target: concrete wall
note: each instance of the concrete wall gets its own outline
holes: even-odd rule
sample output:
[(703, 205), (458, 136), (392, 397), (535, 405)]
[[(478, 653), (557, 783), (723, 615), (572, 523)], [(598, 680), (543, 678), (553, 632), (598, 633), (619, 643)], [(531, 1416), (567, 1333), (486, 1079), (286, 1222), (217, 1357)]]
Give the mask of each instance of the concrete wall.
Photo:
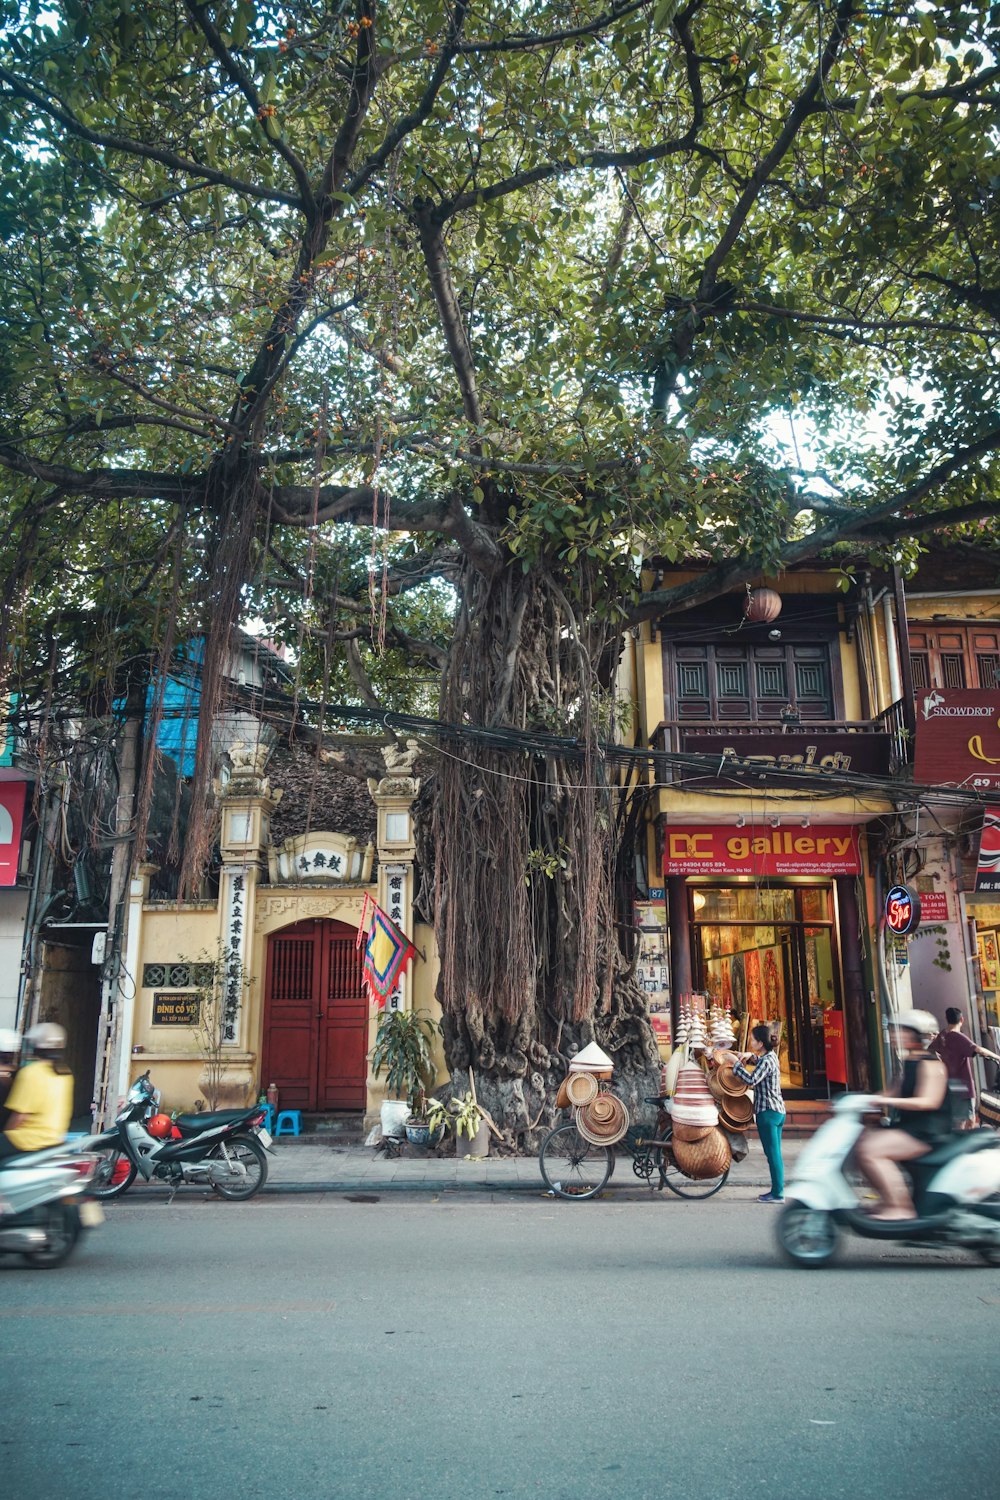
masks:
[(24, 933), (24, 924), (28, 903), (28, 891), (13, 888), (0, 890), (0, 1027), (15, 1027), (17, 1000)]

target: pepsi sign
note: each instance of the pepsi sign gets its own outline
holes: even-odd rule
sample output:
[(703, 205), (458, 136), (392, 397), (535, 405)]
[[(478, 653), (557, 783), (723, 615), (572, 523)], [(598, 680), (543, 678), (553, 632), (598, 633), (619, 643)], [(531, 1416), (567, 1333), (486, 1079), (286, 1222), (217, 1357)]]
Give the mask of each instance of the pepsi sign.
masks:
[(1000, 892), (1000, 808), (990, 807), (985, 810), (980, 844), (975, 891), (991, 893)]
[(914, 888), (907, 885), (896, 885), (889, 890), (885, 899), (885, 923), (890, 932), (898, 936), (905, 936), (917, 928), (921, 919), (921, 907), (919, 895)]

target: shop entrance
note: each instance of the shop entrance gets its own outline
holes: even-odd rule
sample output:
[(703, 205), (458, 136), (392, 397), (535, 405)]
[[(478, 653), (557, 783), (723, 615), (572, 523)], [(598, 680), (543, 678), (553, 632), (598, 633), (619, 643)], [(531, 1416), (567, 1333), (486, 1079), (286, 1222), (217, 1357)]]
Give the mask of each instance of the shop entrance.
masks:
[(297, 923), (268, 938), (267, 948), (262, 1086), (274, 1081), (279, 1091), (280, 1107), (310, 1111), (363, 1110), (366, 1103), (368, 1005), (361, 981), (362, 954), (356, 948), (356, 929), (339, 922), (321, 919)]
[(780, 1057), (783, 1086), (809, 1094), (826, 1091), (824, 1013), (841, 1006), (841, 993), (832, 890), (830, 886), (771, 886), (695, 886), (688, 889), (693, 937), (692, 950), (696, 986), (725, 1008), (750, 1014), (751, 1025), (766, 1021), (781, 1025)]

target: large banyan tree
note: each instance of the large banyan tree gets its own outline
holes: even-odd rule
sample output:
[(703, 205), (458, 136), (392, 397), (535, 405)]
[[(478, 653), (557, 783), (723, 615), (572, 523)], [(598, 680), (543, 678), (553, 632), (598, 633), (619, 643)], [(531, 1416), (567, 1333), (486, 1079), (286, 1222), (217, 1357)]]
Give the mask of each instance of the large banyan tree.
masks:
[[(536, 1117), (570, 1047), (595, 1033), (637, 1077), (655, 1056), (614, 901), (623, 821), (603, 747), (614, 731), (616, 663), (625, 631), (644, 620), (706, 600), (762, 572), (816, 557), (841, 566), (879, 549), (905, 561), (927, 529), (990, 524), (997, 489), (996, 348), (1000, 294), (993, 150), (1000, 85), (996, 12), (986, 3), (864, 4), (849, 0), (455, 0), (190, 3), (183, 0), (13, 0), (0, 6), (0, 212), (3, 235), (0, 450), (7, 518), (2, 549), (3, 659), (21, 693), (44, 706), (73, 695), (94, 714), (184, 641), (204, 637), (202, 724), (187, 830), (186, 879), (193, 879), (208, 848), (209, 732), (233, 625), (253, 618), (291, 645), (306, 697), (398, 704), (437, 676), (433, 715), (466, 733), (428, 746), (434, 767), (420, 810), (425, 896), (437, 927), (450, 1064), (474, 1069), (496, 1117), (516, 1131)], [(695, 551), (705, 564), (692, 582), (642, 591), (641, 558), (679, 559)]]

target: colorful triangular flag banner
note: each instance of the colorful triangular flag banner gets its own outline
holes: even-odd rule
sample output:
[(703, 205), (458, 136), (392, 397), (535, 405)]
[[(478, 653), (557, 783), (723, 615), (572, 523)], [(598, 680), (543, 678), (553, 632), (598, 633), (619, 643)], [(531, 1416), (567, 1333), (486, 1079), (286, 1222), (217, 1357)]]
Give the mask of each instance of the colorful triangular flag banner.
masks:
[(371, 907), (366, 906), (362, 915), (362, 923), (367, 918), (370, 923), (363, 964), (362, 977), (373, 1003), (382, 1009), (401, 976), (416, 954), (414, 945), (378, 905), (366, 897)]

